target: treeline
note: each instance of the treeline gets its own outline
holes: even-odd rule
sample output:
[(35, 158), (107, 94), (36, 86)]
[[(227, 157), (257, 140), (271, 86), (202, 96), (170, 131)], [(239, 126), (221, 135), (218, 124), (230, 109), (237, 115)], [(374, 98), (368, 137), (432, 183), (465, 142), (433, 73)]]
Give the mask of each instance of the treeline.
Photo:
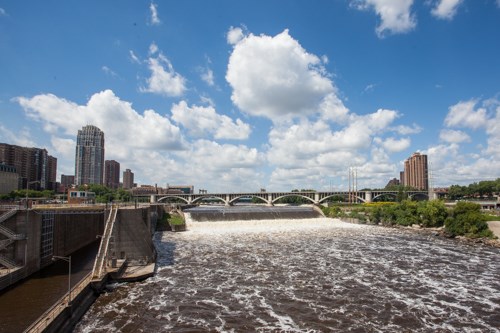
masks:
[(500, 193), (500, 178), (495, 179), (497, 180), (491, 181), (485, 181), (475, 182), (466, 186), (454, 185), (450, 186), (448, 191), (448, 195), (450, 199), (455, 200), (463, 198), (480, 197), (492, 197), (494, 193)]
[(487, 223), (487, 217), (481, 212), (481, 208), (479, 204), (468, 202), (458, 202), (455, 207), (450, 209), (445, 206), (443, 201), (437, 200), (416, 202), (414, 201), (405, 200), (400, 203), (380, 203), (364, 204), (349, 211), (345, 210), (338, 206), (326, 207), (322, 209), (326, 216), (336, 218), (353, 218), (357, 219), (362, 223), (378, 224), (382, 225), (391, 226), (397, 225), (406, 226), (419, 225), (423, 227), (444, 227), (445, 232), (452, 237), (459, 236), (465, 236), (471, 238), (485, 237), (490, 238), (494, 238), (493, 233), (489, 229)]
[[(96, 196), (96, 203), (105, 203), (114, 201), (118, 201), (127, 202), (132, 200), (132, 196), (130, 192), (126, 190), (122, 189), (111, 189), (103, 185), (91, 184), (93, 185), (79, 186), (77, 190), (83, 191), (87, 191), (94, 192)], [(54, 199), (56, 195), (55, 195), (54, 191), (50, 191), (46, 190), (45, 191), (25, 190), (15, 190), (8, 194), (0, 196), (0, 200), (9, 201), (19, 200), (24, 198), (27, 196), (30, 198), (35, 198)]]

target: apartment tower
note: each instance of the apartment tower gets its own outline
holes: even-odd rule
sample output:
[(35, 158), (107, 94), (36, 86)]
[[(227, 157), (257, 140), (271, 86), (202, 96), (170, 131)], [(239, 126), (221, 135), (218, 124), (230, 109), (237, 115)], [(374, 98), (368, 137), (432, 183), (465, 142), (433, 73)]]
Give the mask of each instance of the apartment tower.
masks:
[(104, 134), (98, 127), (91, 125), (87, 125), (78, 131), (75, 158), (75, 185), (94, 184), (103, 184), (104, 168)]
[(404, 162), (403, 185), (412, 187), (418, 190), (429, 190), (428, 167), (427, 156), (416, 152), (409, 158)]
[(105, 186), (112, 189), (118, 189), (120, 184), (120, 163), (114, 160), (106, 160), (105, 163), (105, 176), (104, 178)]
[(134, 184), (134, 174), (130, 169), (126, 169), (123, 173), (123, 188), (125, 189), (129, 189), (133, 188)]

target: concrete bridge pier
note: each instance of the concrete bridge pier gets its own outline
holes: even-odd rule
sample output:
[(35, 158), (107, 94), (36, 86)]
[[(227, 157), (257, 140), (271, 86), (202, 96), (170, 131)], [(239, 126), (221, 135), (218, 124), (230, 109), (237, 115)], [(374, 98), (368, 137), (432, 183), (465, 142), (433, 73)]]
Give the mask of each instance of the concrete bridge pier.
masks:
[(154, 194), (150, 196), (150, 203), (157, 203), (157, 196)]
[(365, 203), (371, 203), (372, 201), (372, 192), (370, 191), (366, 191), (365, 194)]

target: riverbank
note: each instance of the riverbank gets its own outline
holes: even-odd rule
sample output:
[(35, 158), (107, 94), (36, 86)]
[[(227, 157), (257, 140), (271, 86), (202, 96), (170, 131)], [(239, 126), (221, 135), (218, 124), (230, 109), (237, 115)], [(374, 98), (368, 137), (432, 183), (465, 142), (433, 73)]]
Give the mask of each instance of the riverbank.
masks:
[(408, 226), (394, 225), (373, 224), (361, 223), (358, 219), (350, 218), (340, 218), (341, 222), (363, 225), (370, 225), (382, 227), (399, 229), (404, 230), (408, 230), (419, 233), (432, 236), (443, 238), (447, 238), (454, 239), (460, 243), (469, 244), (480, 244), (490, 246), (496, 248), (500, 248), (500, 221), (491, 221), (487, 223), (490, 229), (497, 238), (498, 239), (482, 238), (470, 238), (463, 236), (457, 236), (453, 237), (444, 230), (444, 227), (434, 228), (426, 228), (419, 225)]

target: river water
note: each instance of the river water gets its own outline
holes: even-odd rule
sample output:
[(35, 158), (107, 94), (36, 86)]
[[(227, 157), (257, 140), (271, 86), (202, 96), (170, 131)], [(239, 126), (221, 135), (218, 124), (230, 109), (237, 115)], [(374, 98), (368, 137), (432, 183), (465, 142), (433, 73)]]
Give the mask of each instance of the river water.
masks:
[(159, 233), (155, 234), (159, 255), (156, 276), (140, 283), (114, 285), (114, 291), (101, 296), (76, 327), (75, 332), (500, 332), (500, 249), (477, 245), (471, 246), (456, 241), (404, 230), (344, 223), (334, 219), (318, 219), (215, 222), (189, 222), (189, 231), (181, 233)]

